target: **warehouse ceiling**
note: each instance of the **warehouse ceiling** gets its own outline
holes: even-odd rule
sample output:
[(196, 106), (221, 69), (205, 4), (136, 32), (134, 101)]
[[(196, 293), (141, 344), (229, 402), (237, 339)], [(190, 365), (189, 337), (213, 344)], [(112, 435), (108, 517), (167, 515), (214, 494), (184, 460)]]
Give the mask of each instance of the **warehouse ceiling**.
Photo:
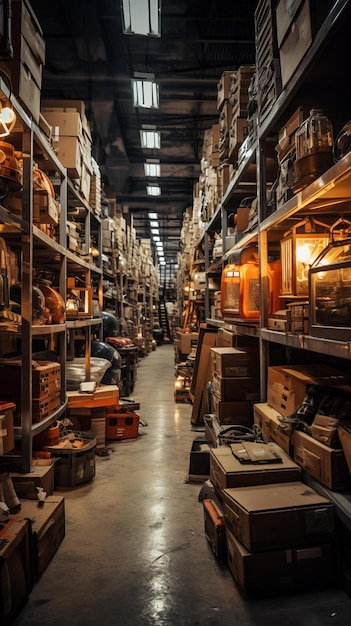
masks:
[[(84, 99), (93, 134), (93, 155), (100, 166), (104, 184), (115, 189), (117, 201), (133, 216), (132, 221), (138, 238), (150, 238), (148, 211), (157, 211), (166, 259), (169, 265), (176, 263), (184, 211), (192, 205), (193, 185), (199, 180), (204, 130), (218, 122), (217, 99), (217, 84), (223, 71), (255, 62), (254, 13), (257, 0), (161, 0), (161, 37), (123, 34), (121, 0), (32, 0), (31, 4), (41, 26), (46, 43), (46, 61), (43, 74), (42, 98)], [(131, 79), (136, 73), (152, 73), (159, 85), (160, 104), (158, 109), (134, 108), (132, 100)], [(144, 125), (154, 126), (161, 132), (161, 148), (152, 150), (141, 148), (140, 131)], [(145, 159), (159, 159), (161, 167), (161, 179), (149, 179), (144, 174)], [(151, 181), (160, 185), (161, 196), (147, 196), (146, 187)]]

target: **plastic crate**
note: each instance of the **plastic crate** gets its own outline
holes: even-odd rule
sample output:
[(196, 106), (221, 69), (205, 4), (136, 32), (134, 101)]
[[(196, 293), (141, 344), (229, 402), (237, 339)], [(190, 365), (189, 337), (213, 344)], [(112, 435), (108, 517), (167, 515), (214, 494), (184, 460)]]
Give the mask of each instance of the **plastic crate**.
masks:
[(117, 412), (106, 415), (106, 440), (113, 440), (137, 438), (138, 437), (138, 433), (140, 417), (138, 413), (132, 412)]
[(58, 449), (54, 447), (47, 447), (55, 459), (54, 468), (54, 487), (70, 487), (85, 483), (93, 479), (95, 475), (96, 467), (95, 459), (96, 437), (89, 433), (74, 431), (75, 437), (84, 440), (84, 445), (79, 448)]

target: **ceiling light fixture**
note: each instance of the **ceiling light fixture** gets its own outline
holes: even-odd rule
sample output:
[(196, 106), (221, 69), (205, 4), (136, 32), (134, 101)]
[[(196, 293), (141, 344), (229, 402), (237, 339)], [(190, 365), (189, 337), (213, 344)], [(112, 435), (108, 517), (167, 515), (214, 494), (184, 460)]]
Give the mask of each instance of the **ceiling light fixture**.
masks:
[(156, 149), (160, 149), (160, 131), (154, 130), (157, 127), (142, 127), (142, 130), (140, 131), (141, 147), (143, 148)]
[(150, 230), (152, 235), (160, 235), (160, 233), (159, 228), (151, 228)]
[(161, 37), (161, 15), (160, 8), (161, 0), (144, 0), (144, 2), (140, 2), (140, 0), (122, 0), (121, 5), (122, 9), (123, 27), (123, 33), (131, 35), (140, 35), (156, 37)]
[(154, 177), (159, 177), (161, 173), (160, 161), (155, 159), (155, 160), (148, 159), (144, 164), (144, 166), (145, 176)]
[(155, 185), (147, 185), (146, 190), (147, 190), (147, 194), (151, 196), (160, 196), (161, 194), (161, 189), (159, 186)]
[(148, 212), (148, 216), (150, 220), (157, 220), (158, 218), (158, 214), (155, 212)]
[(150, 227), (153, 228), (157, 228), (157, 229), (159, 228), (159, 224), (158, 220), (150, 220)]
[(133, 98), (133, 107), (149, 108), (159, 108), (159, 85), (155, 82), (153, 74), (143, 74), (135, 73), (132, 79), (131, 78)]

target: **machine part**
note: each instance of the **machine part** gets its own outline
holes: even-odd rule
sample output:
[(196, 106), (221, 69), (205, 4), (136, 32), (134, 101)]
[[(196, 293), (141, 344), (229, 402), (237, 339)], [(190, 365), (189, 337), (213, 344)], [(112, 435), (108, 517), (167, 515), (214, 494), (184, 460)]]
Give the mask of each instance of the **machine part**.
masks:
[(119, 322), (117, 318), (113, 314), (109, 312), (103, 311), (102, 313), (103, 327), (103, 337), (104, 341), (107, 337), (117, 337), (119, 334)]

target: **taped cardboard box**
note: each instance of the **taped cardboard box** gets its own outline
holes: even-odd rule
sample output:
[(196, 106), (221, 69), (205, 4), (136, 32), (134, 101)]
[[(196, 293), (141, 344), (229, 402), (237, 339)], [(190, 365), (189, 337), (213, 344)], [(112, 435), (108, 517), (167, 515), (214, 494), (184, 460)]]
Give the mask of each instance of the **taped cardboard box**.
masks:
[(288, 548), (328, 541), (332, 541), (334, 532), (334, 506), (327, 498), (321, 495), (300, 481), (281, 484), (272, 484), (226, 489), (222, 491), (224, 520), (226, 526), (250, 552), (254, 552), (282, 548)]

